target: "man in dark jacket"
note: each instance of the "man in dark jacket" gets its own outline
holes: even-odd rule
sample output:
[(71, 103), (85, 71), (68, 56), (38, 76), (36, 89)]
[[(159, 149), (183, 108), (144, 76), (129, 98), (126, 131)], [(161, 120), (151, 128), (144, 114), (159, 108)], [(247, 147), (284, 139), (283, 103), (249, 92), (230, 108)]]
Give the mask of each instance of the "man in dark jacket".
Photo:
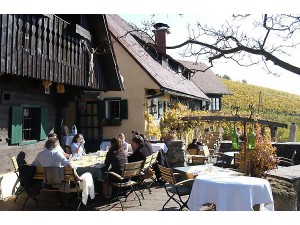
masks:
[(148, 149), (144, 144), (144, 140), (143, 139), (140, 135), (137, 135), (133, 136), (131, 144), (133, 152), (129, 157), (128, 155), (128, 162), (136, 162), (142, 160), (144, 161), (145, 160), (147, 156), (151, 155)]
[(200, 150), (201, 148), (201, 147), (197, 142), (199, 141), (197, 139), (193, 139), (192, 141), (193, 142), (189, 144), (187, 148), (188, 149), (196, 149)]

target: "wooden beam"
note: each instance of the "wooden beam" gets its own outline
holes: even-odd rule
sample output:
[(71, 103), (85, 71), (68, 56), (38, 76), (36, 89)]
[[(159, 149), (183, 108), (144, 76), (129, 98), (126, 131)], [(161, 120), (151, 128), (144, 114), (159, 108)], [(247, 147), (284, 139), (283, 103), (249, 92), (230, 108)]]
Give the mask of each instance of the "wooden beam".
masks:
[(253, 119), (249, 118), (239, 117), (231, 116), (225, 117), (227, 116), (193, 116), (189, 117), (181, 117), (182, 120), (187, 121), (197, 120), (210, 121), (217, 121), (236, 122), (245, 122), (254, 123), (256, 122), (262, 125), (270, 126), (274, 126), (278, 127), (287, 128), (288, 126), (287, 124), (276, 122), (265, 120), (258, 119), (257, 121)]

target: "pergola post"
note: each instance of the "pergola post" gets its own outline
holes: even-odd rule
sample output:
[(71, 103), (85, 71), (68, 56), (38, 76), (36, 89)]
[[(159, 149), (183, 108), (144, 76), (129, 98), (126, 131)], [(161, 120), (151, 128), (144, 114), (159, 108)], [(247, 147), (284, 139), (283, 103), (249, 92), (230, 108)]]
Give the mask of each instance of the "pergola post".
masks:
[(244, 172), (246, 176), (247, 174), (247, 145), (248, 141), (246, 129), (247, 127), (246, 125), (248, 124), (244, 121), (243, 123), (244, 127)]

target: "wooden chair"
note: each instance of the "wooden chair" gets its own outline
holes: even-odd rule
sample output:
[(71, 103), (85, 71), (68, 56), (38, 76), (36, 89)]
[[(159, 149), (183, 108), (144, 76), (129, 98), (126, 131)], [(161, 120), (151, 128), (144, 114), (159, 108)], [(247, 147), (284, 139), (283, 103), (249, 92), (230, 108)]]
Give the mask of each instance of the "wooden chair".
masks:
[[(176, 178), (175, 180), (175, 176), (179, 176), (179, 174), (177, 173), (173, 173), (172, 169), (171, 168), (167, 168), (160, 165), (158, 165), (160, 172), (165, 183), (164, 182), (164, 187), (167, 194), (169, 198), (163, 206), (162, 209), (163, 211), (167, 204), (171, 199), (175, 201), (179, 206), (179, 208), (180, 212), (183, 208), (185, 208), (189, 209), (187, 205), (187, 203), (189, 199), (192, 187), (191, 182), (195, 181), (193, 180), (195, 179), (187, 179), (179, 182), (178, 183)], [(186, 200), (181, 199), (184, 196), (188, 196)]]
[[(157, 159), (158, 157), (159, 151), (158, 151), (154, 153), (153, 152), (150, 164), (150, 169), (151, 167), (152, 172), (156, 170), (155, 169), (154, 167), (155, 167), (157, 163)], [(152, 184), (157, 184), (158, 182), (158, 180), (155, 174), (153, 173), (151, 177), (150, 177), (152, 181), (150, 184), (150, 188)]]
[(187, 163), (190, 164), (192, 159), (192, 155), (193, 156), (198, 154), (198, 149), (197, 148), (195, 149), (189, 148), (191, 149), (187, 149), (187, 154), (188, 152), (187, 159)]
[(148, 185), (145, 181), (145, 179), (151, 178), (153, 174), (153, 172), (151, 168), (151, 165), (152, 155), (151, 155), (147, 157), (146, 158), (140, 173), (140, 179), (139, 183), (147, 188), (150, 194), (151, 194), (151, 188), (150, 190), (151, 185)]
[(233, 159), (234, 163), (233, 167), (236, 169), (239, 167), (240, 161), (241, 158), (240, 153), (234, 153), (234, 155)]
[(203, 149), (199, 150), (198, 151), (198, 155), (203, 156), (205, 156), (204, 151)]
[[(25, 190), (27, 194), (27, 198), (25, 200), (23, 204), (23, 210), (24, 210), (26, 203), (29, 198), (32, 198), (35, 202), (37, 207), (38, 205), (38, 196), (41, 190), (46, 191), (57, 192), (61, 192), (61, 190), (52, 187), (51, 184), (47, 184), (45, 180), (45, 167), (37, 166), (25, 166), (21, 168), (23, 169), (27, 168), (33, 171), (31, 183), (29, 179), (26, 183), (28, 182), (32, 184), (27, 184)], [(77, 195), (76, 199), (78, 203), (77, 208), (77, 212), (82, 204), (82, 200), (81, 195), (82, 191), (79, 186), (79, 182), (77, 181), (75, 176), (74, 169), (69, 167), (64, 167), (64, 178), (62, 182), (65, 184), (70, 184), (70, 188), (67, 192), (73, 193), (77, 193)], [(27, 177), (29, 175), (23, 174)]]
[[(24, 188), (23, 187), (22, 182), (20, 182), (19, 173), (19, 166), (17, 162), (17, 160), (15, 156), (11, 157), (11, 160), (14, 167), (14, 173), (16, 174), (17, 178), (16, 182), (15, 183), (12, 193), (16, 195), (16, 197), (14, 201), (15, 202), (16, 202), (20, 194), (24, 192)], [(17, 189), (16, 186), (19, 184), (20, 185)]]
[(295, 165), (294, 164), (294, 159), (296, 155), (297, 151), (295, 150), (291, 156), (290, 158), (284, 157), (277, 157), (277, 166), (284, 166), (286, 167)]
[(204, 165), (207, 158), (208, 157), (202, 156), (196, 155), (198, 156), (194, 155), (196, 156), (192, 156), (192, 160), (191, 164), (194, 165)]
[(126, 163), (124, 167), (123, 174), (120, 176), (119, 174), (109, 171), (108, 170), (107, 174), (110, 174), (116, 178), (117, 178), (118, 182), (108, 181), (111, 185), (117, 188), (117, 192), (114, 197), (110, 200), (109, 205), (115, 200), (117, 200), (120, 202), (123, 212), (123, 205), (120, 197), (124, 197), (122, 194), (125, 194), (125, 203), (126, 201), (128, 196), (133, 192), (134, 192), (138, 199), (140, 205), (141, 207), (141, 202), (139, 197), (136, 191), (140, 192), (143, 198), (144, 198), (142, 192), (137, 188), (138, 184), (138, 181), (130, 180), (134, 177), (136, 177), (140, 176), (141, 169), (144, 162), (142, 161), (137, 161), (139, 162)]
[(197, 155), (198, 153), (198, 149), (196, 148), (197, 149), (193, 149), (189, 148), (191, 149), (187, 149), (188, 154), (191, 155)]

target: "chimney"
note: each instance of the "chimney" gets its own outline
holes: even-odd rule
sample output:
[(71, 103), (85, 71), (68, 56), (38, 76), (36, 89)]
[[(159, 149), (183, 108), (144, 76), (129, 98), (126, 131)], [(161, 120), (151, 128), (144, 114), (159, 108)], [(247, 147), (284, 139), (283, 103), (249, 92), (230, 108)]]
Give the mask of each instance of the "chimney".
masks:
[(170, 34), (169, 27), (167, 24), (161, 23), (157, 23), (152, 26), (156, 29), (153, 31), (155, 35), (155, 39), (156, 49), (159, 53), (166, 54), (166, 34)]

